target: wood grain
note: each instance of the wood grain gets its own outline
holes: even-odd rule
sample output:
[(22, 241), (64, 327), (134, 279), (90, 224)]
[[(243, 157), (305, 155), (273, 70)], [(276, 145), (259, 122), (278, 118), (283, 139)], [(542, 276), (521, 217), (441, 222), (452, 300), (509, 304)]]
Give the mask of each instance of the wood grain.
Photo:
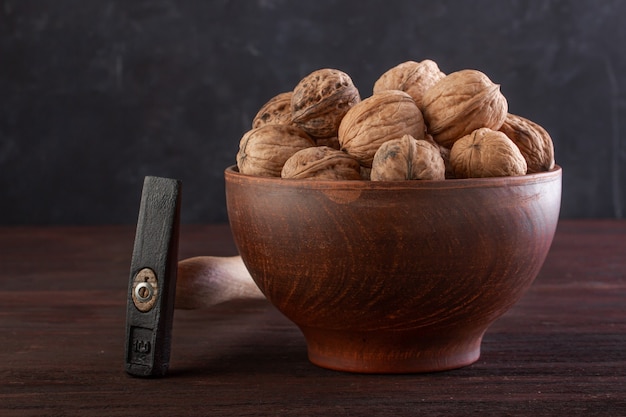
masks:
[[(229, 302), (205, 310), (177, 311), (174, 318), (172, 360), (169, 377), (162, 379), (135, 379), (124, 373), (124, 331), (126, 290), (134, 232), (134, 227), (0, 227), (0, 416), (50, 416), (207, 415), (218, 416), (423, 415), (555, 416), (626, 415), (626, 221), (561, 220), (550, 253), (536, 281), (517, 305), (494, 324), (484, 336), (481, 358), (469, 367), (447, 372), (413, 375), (361, 375), (325, 370), (308, 362), (305, 343), (300, 331), (266, 301)], [(228, 256), (237, 254), (227, 226), (184, 226), (181, 230), (180, 258), (202, 255)]]
[(291, 180), (245, 175), (230, 167), (225, 172), (227, 205), (233, 237), (250, 274), (270, 302), (301, 329), (308, 343), (309, 358), (318, 365), (341, 371), (372, 373), (398, 373), (442, 371), (469, 365), (479, 358), (481, 340), (488, 327), (520, 299), (536, 277), (549, 250), (559, 217), (561, 189), (561, 169), (523, 176), (437, 181), (371, 181)]

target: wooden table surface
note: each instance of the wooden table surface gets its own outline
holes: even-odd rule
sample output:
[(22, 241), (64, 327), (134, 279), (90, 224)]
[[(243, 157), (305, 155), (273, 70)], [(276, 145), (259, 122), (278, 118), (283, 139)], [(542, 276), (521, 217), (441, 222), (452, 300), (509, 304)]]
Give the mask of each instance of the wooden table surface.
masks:
[[(168, 377), (161, 379), (137, 379), (124, 373), (125, 300), (135, 226), (91, 227), (0, 227), (0, 416), (194, 416), (251, 415), (322, 416), (475, 415), (626, 416), (626, 220), (562, 220), (544, 267), (524, 298), (489, 329), (483, 340), (481, 359), (469, 367), (440, 373), (399, 375), (368, 375), (337, 372), (316, 367), (307, 360), (305, 343), (298, 329), (264, 300), (230, 302), (204, 310), (176, 311), (173, 330), (172, 359)], [(180, 258), (201, 255), (223, 256), (237, 254), (227, 225), (184, 226), (181, 231)]]

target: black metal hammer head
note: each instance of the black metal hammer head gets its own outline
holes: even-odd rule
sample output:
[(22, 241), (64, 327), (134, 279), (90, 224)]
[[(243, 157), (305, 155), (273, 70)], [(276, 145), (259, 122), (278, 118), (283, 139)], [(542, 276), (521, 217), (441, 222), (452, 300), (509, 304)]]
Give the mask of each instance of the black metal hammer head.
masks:
[(148, 176), (144, 181), (131, 265), (127, 299), (126, 340), (125, 369), (130, 375), (142, 377), (157, 377), (166, 375), (169, 365), (172, 327), (175, 299), (181, 195), (181, 181), (172, 179)]

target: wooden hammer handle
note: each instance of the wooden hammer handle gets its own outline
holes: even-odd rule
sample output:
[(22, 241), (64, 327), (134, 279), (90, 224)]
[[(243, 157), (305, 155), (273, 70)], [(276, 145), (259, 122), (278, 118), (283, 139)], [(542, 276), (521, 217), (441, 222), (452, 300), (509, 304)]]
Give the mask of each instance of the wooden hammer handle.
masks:
[(201, 256), (181, 260), (178, 264), (175, 309), (196, 309), (208, 307), (227, 301), (237, 299), (261, 299), (265, 297), (255, 283), (249, 273), (240, 256), (224, 257)]

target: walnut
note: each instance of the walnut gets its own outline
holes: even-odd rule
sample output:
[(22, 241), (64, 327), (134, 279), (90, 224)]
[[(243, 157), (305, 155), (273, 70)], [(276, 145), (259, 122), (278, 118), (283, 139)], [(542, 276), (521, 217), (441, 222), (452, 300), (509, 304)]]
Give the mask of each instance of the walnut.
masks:
[(319, 146), (300, 150), (292, 155), (284, 164), (281, 174), (281, 178), (302, 179), (306, 179), (357, 180), (361, 179), (360, 170), (360, 165), (357, 160), (346, 153), (326, 146)]
[(364, 167), (362, 164), (360, 167), (360, 171), (361, 179), (364, 180), (371, 180), (371, 167)]
[(451, 179), (455, 178), (454, 173), (452, 167), (450, 163), (450, 149), (443, 146), (434, 141), (433, 136), (427, 133), (425, 136), (424, 140), (428, 142), (434, 146), (439, 150), (440, 154), (443, 159), (445, 166), (445, 179)]
[(333, 137), (325, 138), (316, 138), (315, 141), (318, 147), (319, 146), (327, 146), (335, 149), (340, 150), (340, 146), (337, 135)]
[(545, 129), (536, 123), (520, 116), (514, 115), (509, 113), (500, 129), (500, 131), (507, 135), (518, 147), (526, 160), (528, 167), (527, 173), (533, 173), (551, 170), (555, 166), (553, 141)]
[(268, 124), (290, 124), (292, 120), (291, 107), (291, 102), (292, 92), (283, 92), (273, 97), (263, 105), (253, 119), (252, 128), (256, 128)]
[(487, 128), (480, 128), (461, 138), (454, 143), (450, 153), (450, 162), (457, 178), (512, 176), (526, 175), (527, 164), (518, 147), (504, 133)]
[(445, 77), (445, 73), (442, 72), (434, 61), (430, 60), (424, 60), (420, 62), (410, 61), (404, 62), (390, 69), (380, 76), (374, 85), (373, 92), (375, 94), (381, 91), (390, 90), (400, 90), (406, 92), (413, 98), (420, 110), (423, 110), (422, 98), (426, 90), (433, 86), (436, 82)]
[(302, 149), (315, 146), (315, 142), (301, 129), (293, 125), (269, 124), (250, 130), (244, 134), (240, 141), (239, 150), (236, 157), (238, 169), (241, 173), (250, 175), (279, 177), (284, 164), (294, 153)]
[(423, 99), (423, 114), (428, 131), (434, 138), (436, 142), (450, 149), (456, 140), (470, 133), (476, 129), (484, 127), (497, 130), (502, 126), (508, 111), (508, 104), (498, 85), (493, 83), (484, 73), (476, 70), (467, 69), (452, 73), (446, 76), (425, 92)]
[(339, 124), (344, 115), (352, 106), (361, 101), (359, 93), (348, 74), (336, 69), (320, 69), (303, 78), (294, 88), (291, 103), (292, 121), (314, 138), (324, 138), (336, 136)]
[(409, 135), (405, 135), (401, 138), (393, 139), (382, 144), (375, 154), (372, 165), (371, 176), (371, 181), (423, 180), (445, 180), (445, 165), (437, 147), (425, 140), (417, 140)]
[(338, 132), (338, 138), (342, 149), (357, 158), (363, 166), (370, 167), (375, 153), (382, 144), (388, 140), (398, 138), (408, 134), (419, 140), (424, 139), (425, 127), (421, 112), (413, 100), (407, 93), (397, 90), (388, 90), (372, 95), (354, 106), (348, 111), (341, 122)]

